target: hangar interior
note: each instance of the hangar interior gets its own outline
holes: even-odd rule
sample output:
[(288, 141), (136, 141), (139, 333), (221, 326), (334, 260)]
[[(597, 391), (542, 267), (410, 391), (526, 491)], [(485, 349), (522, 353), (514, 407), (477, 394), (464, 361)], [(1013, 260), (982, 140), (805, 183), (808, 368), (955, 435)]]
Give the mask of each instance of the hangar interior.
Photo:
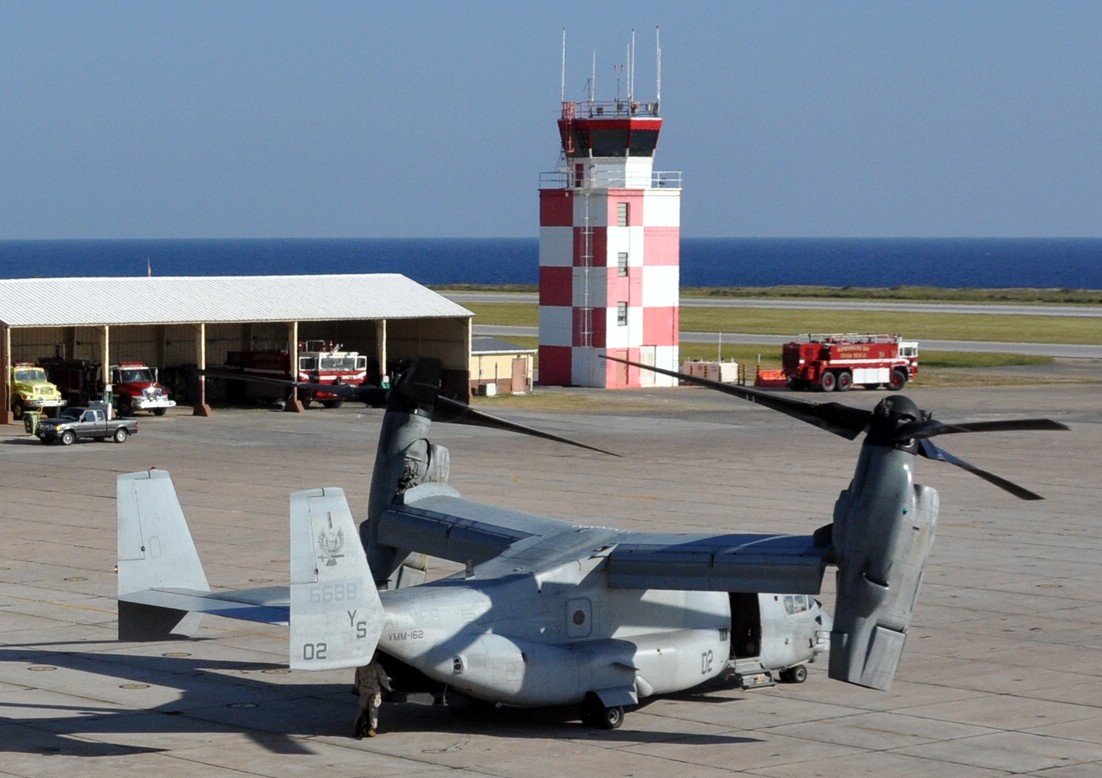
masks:
[[(4, 369), (0, 381), (1, 421), (11, 423), (11, 365), (51, 358), (86, 361), (105, 365), (137, 361), (160, 370), (161, 381), (181, 404), (193, 405), (196, 413), (209, 413), (209, 401), (221, 400), (219, 382), (198, 380), (198, 369), (223, 367), (230, 351), (287, 350), (293, 357), (307, 341), (320, 341), (367, 356), (370, 381), (393, 373), (402, 360), (431, 356), (443, 361), (443, 391), (465, 401), (469, 399), (471, 312), (404, 277), (390, 274), (373, 275), (206, 278), (174, 278), (80, 279), (82, 287), (111, 285), (113, 294), (102, 296), (103, 305), (85, 302), (78, 306), (56, 306), (61, 291), (72, 288), (74, 279), (25, 279), (0, 281), (0, 356)], [(151, 291), (164, 302), (119, 308), (118, 299), (149, 299)]]

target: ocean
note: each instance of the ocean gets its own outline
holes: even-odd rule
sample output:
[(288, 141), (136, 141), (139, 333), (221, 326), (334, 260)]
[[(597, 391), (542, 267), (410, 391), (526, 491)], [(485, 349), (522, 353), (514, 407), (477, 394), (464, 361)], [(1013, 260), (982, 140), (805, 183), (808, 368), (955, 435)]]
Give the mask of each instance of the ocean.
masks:
[[(400, 273), (424, 285), (471, 284), (536, 284), (538, 280), (538, 238), (492, 238), (488, 239), (273, 239), (61, 240), (0, 241), (0, 278), (28, 278), (156, 275), (161, 276), (378, 273)], [(926, 286), (945, 288), (1025, 288), (1102, 289), (1102, 239), (961, 239), (745, 238), (681, 239), (681, 284), (686, 287), (808, 285), (865, 287)]]

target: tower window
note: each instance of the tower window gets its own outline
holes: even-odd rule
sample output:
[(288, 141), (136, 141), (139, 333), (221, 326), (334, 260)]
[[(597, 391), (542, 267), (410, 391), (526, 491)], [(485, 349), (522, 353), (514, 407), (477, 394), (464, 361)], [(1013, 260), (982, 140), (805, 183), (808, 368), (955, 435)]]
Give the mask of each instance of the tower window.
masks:
[(619, 227), (627, 227), (629, 223), (629, 203), (625, 202), (617, 202), (617, 222)]
[(617, 322), (618, 326), (626, 326), (628, 322), (628, 306), (627, 302), (617, 302)]
[(628, 252), (619, 252), (617, 256), (617, 268), (619, 276), (623, 277), (628, 275)]

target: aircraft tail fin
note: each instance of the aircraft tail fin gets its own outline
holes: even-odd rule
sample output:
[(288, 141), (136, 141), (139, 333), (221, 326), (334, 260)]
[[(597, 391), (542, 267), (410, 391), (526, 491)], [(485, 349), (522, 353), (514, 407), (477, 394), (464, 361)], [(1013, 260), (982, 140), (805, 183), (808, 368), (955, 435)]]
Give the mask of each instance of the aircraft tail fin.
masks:
[(168, 472), (152, 470), (120, 475), (117, 480), (118, 638), (125, 641), (164, 640), (173, 635), (193, 636), (199, 622), (199, 615), (185, 610), (137, 601), (137, 594), (156, 589), (170, 588), (209, 593), (209, 585)]
[(359, 535), (342, 489), (327, 487), (296, 492), (291, 495), (290, 665), (292, 669), (320, 670), (360, 666), (369, 662), (384, 628), (385, 615)]

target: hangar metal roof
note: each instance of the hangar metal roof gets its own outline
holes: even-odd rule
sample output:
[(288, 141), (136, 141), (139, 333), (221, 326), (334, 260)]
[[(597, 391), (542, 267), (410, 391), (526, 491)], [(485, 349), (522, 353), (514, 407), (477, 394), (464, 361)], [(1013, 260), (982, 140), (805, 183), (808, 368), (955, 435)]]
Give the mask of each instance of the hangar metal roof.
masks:
[(404, 276), (397, 274), (236, 276), (228, 277), (160, 277), (0, 279), (0, 321), (9, 326), (74, 326), (241, 322), (396, 319), (421, 318), (470, 317), (472, 312)]

